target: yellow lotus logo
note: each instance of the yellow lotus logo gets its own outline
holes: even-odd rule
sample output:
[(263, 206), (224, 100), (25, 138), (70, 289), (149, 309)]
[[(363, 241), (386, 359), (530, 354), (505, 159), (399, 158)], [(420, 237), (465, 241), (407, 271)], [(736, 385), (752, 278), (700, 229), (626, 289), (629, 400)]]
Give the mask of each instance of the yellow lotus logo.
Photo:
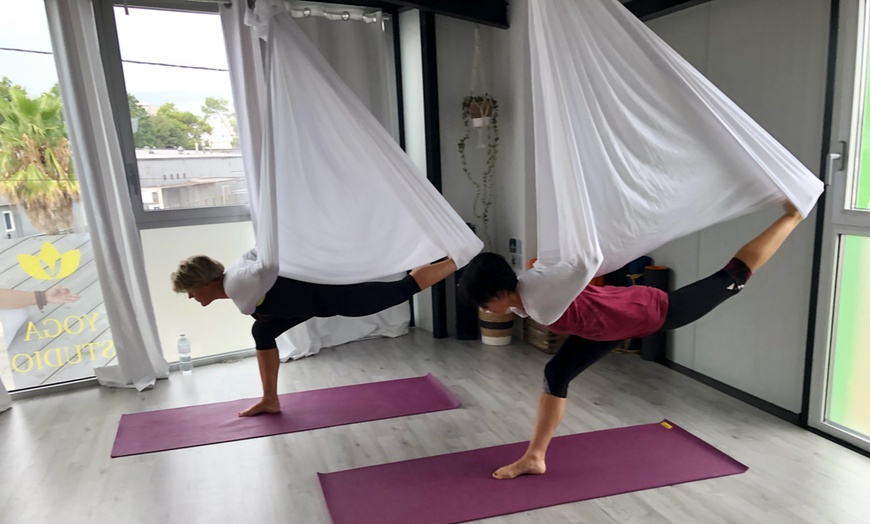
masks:
[(54, 245), (46, 241), (42, 246), (38, 257), (27, 254), (18, 254), (18, 260), (20, 265), (29, 276), (41, 280), (60, 280), (70, 275), (78, 268), (80, 261), (80, 250), (74, 249), (61, 254)]

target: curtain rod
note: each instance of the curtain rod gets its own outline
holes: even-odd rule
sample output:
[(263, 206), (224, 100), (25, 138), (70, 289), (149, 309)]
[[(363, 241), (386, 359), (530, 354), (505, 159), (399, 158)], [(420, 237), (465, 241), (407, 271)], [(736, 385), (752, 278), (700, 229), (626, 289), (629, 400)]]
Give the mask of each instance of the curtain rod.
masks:
[[(308, 4), (310, 2), (294, 2), (290, 0), (285, 0), (289, 7), (289, 11), (294, 18), (322, 17), (332, 20), (355, 21), (362, 21), (368, 23), (376, 23), (383, 20), (388, 21), (390, 17), (377, 8), (365, 9), (361, 6), (352, 6), (334, 5), (330, 7), (314, 5), (310, 6), (298, 6), (292, 5), (300, 3)], [(232, 0), (185, 0), (191, 2), (232, 5)], [(254, 9), (257, 0), (245, 0), (249, 9)], [(310, 4), (317, 4), (315, 0)]]
[[(295, 18), (324, 18), (335, 21), (362, 21), (366, 23), (382, 23), (391, 20), (391, 16), (379, 8), (372, 6), (360, 6), (337, 4), (321, 4), (316, 1), (296, 0), (284, 0), (289, 14)], [(114, 0), (117, 4), (124, 7), (126, 13), (129, 14), (128, 7), (168, 7), (171, 0)], [(221, 4), (228, 6), (232, 5), (232, 0), (180, 0), (174, 7), (179, 8), (186, 4), (206, 4), (217, 5)], [(256, 4), (256, 0), (237, 0), (246, 2), (248, 8), (253, 9)]]

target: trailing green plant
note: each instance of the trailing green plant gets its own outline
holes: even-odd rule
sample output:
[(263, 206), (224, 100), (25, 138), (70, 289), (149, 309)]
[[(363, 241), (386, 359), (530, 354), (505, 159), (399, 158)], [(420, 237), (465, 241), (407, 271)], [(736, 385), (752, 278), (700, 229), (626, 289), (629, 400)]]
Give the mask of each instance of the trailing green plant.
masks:
[[(461, 165), (463, 172), (475, 188), (475, 196), (473, 209), (474, 217), (481, 221), (484, 240), (487, 249), (492, 249), (492, 244), (489, 232), (490, 213), (493, 201), (493, 193), (494, 171), (498, 154), (499, 142), (499, 134), (498, 123), (499, 107), (496, 100), (487, 93), (483, 95), (469, 95), (464, 98), (461, 107), (461, 115), (464, 127), (464, 134), (458, 144)], [(486, 149), (486, 159), (483, 171), (479, 178), (475, 176), (469, 166), (466, 153), (468, 143), (471, 138), (472, 122), (474, 118), (486, 118), (490, 120), (480, 128), (485, 130), (487, 140), (483, 145)]]

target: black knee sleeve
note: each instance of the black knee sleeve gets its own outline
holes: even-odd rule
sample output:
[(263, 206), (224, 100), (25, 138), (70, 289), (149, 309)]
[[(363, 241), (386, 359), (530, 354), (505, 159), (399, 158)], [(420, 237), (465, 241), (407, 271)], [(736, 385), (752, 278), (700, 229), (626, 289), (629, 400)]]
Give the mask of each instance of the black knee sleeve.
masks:
[(256, 350), (265, 350), (272, 349), (277, 347), (276, 339), (283, 333), (308, 319), (309, 318), (278, 318), (274, 317), (268, 318), (259, 318), (255, 317), (255, 321), (252, 326), (251, 330), (255, 343)]
[(733, 281), (734, 285), (729, 287), (728, 289), (735, 292), (739, 292), (745, 285), (752, 275), (752, 271), (744, 262), (737, 258), (732, 258), (728, 263), (721, 271), (725, 275)]
[(743, 261), (733, 257), (725, 267), (708, 277), (668, 293), (668, 310), (662, 330), (673, 330), (684, 326), (696, 321), (742, 290), (752, 273), (749, 267)]
[(543, 392), (560, 398), (566, 398), (569, 384), (571, 379), (567, 375), (565, 368), (558, 365), (555, 359), (551, 359), (546, 365), (544, 369), (544, 375)]
[(544, 379), (543, 392), (560, 398), (567, 398), (568, 384), (583, 371), (610, 352), (614, 348), (622, 341), (592, 341), (573, 335), (568, 337), (561, 347), (546, 365), (544, 371)]

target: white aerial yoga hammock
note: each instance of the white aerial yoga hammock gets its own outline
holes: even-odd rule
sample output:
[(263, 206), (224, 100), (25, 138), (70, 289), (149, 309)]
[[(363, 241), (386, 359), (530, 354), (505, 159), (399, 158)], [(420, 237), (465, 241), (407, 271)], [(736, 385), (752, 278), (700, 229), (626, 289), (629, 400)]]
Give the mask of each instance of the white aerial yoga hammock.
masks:
[(536, 152), (538, 255), (537, 267), (568, 266), (574, 271), (552, 271), (567, 277), (550, 279), (548, 293), (553, 303), (538, 321), (554, 322), (593, 277), (612, 271), (669, 241), (750, 212), (777, 201), (791, 200), (805, 217), (811, 211), (823, 188), (822, 183), (780, 144), (616, 0), (529, 0), (530, 41)]
[[(281, 275), (315, 283), (344, 284), (381, 279), (450, 255), (461, 267), (482, 248), (482, 243), (414, 165), (388, 133), (337, 75), (292, 19), (281, 0), (257, 0), (255, 10), (246, 9), (236, 1), (224, 17), (231, 68), (235, 65), (234, 96), (248, 114), (239, 118), (240, 128), (250, 130), (248, 138), (242, 131), (242, 145), (256, 151), (258, 141), (264, 154), (259, 158), (248, 154), (245, 163), (260, 257), (278, 257)], [(245, 9), (245, 21), (265, 43), (265, 66), (259, 63), (260, 42), (245, 28), (229, 27), (241, 14), (235, 9)]]

